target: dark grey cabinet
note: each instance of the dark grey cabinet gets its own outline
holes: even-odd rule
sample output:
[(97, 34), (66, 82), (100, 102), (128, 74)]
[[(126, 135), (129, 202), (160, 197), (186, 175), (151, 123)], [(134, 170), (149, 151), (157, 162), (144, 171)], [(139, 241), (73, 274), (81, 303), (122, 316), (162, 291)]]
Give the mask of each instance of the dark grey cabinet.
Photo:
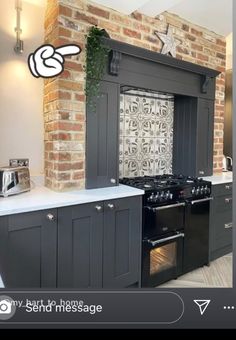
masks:
[(57, 250), (57, 209), (48, 211), (38, 211), (30, 213), (25, 213), (7, 216), (0, 218), (0, 266), (1, 274), (6, 288), (56, 288), (56, 272)]
[(208, 176), (212, 175), (213, 169), (213, 142), (214, 120), (214, 101), (200, 98), (181, 96), (177, 96), (175, 100), (174, 127), (173, 158), (173, 173), (181, 173), (190, 176)]
[(211, 202), (210, 215), (210, 260), (213, 260), (228, 253), (232, 251), (232, 226), (233, 228), (232, 219), (232, 183), (224, 183), (226, 184), (213, 185), (212, 188), (213, 201)]
[(131, 197), (132, 198), (121, 199), (104, 202), (104, 233), (103, 256), (103, 288), (121, 288), (129, 286), (139, 282), (141, 255), (141, 198)]
[(96, 202), (91, 204), (77, 205), (58, 209), (58, 288), (97, 288), (102, 287), (102, 282), (103, 230), (103, 202)]
[(140, 269), (141, 243), (141, 197), (127, 198), (76, 206), (59, 209), (58, 220), (58, 287), (65, 288), (123, 288), (139, 282)]
[(141, 245), (141, 196), (125, 198), (66, 207), (57, 209), (12, 215), (0, 218), (0, 271), (5, 287), (10, 288), (124, 288), (134, 285), (138, 286), (140, 281)]
[(111, 82), (101, 81), (99, 95), (94, 106), (90, 105), (87, 106), (86, 125), (87, 132), (86, 134), (87, 138), (86, 143), (86, 186), (88, 189), (114, 186), (118, 184), (119, 179), (118, 175), (119, 129), (119, 102), (120, 90), (119, 85)]

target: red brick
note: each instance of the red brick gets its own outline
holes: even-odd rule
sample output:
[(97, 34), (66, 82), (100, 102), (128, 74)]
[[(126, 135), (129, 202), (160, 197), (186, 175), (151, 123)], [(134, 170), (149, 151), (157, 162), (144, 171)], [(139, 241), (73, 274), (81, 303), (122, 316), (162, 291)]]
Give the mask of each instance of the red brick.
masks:
[(68, 100), (72, 99), (71, 98), (71, 93), (69, 92), (59, 91), (59, 99)]
[(110, 19), (113, 23), (113, 21), (123, 25), (126, 26), (130, 26), (132, 22), (133, 21), (126, 16), (124, 14), (123, 16), (116, 13), (112, 13)]
[(185, 55), (189, 55), (190, 52), (189, 49), (178, 46), (177, 46), (176, 50), (180, 53), (187, 54)]
[(196, 37), (190, 34), (185, 34), (185, 38), (191, 41), (196, 41)]
[(82, 101), (80, 102), (85, 102), (85, 95), (83, 94), (77, 94), (76, 92), (75, 96), (75, 100)]
[(205, 55), (198, 53), (197, 56), (197, 58), (204, 61), (208, 61), (209, 59), (209, 57)]
[(100, 20), (99, 21), (99, 27), (107, 30), (109, 32), (107, 33), (112, 32), (119, 33), (121, 28), (120, 25), (118, 25), (110, 21)]
[(134, 22), (133, 25), (134, 28), (139, 31), (143, 31), (147, 33), (151, 32), (150, 31), (150, 27), (142, 24), (138, 22)]
[(59, 36), (63, 37), (67, 37), (70, 38), (71, 36), (71, 31), (69, 29), (59, 26), (58, 31)]
[(65, 69), (59, 76), (60, 78), (65, 79), (71, 79), (71, 73), (67, 70)]
[(203, 46), (195, 43), (192, 43), (191, 46), (192, 49), (199, 51), (203, 51)]
[(93, 17), (94, 16), (88, 16), (85, 14), (81, 13), (78, 11), (76, 11), (75, 15), (75, 19), (91, 24), (96, 26), (97, 24), (98, 26), (98, 19)]
[(133, 18), (139, 21), (142, 21), (142, 14), (136, 11), (132, 13), (131, 16)]
[(68, 17), (72, 17), (72, 10), (70, 8), (63, 6), (59, 4), (59, 15), (63, 15)]
[(85, 162), (82, 161), (73, 163), (72, 162), (68, 163), (56, 163), (54, 167), (55, 169), (56, 170), (61, 171), (78, 170), (83, 169), (84, 167), (84, 163)]
[(97, 16), (104, 17), (102, 18), (109, 19), (109, 12), (94, 6), (89, 5), (88, 8), (88, 12), (89, 12)]
[(83, 69), (82, 65), (76, 62), (71, 61), (67, 60), (65, 62), (65, 68), (74, 70), (78, 72), (82, 72), (83, 70)]
[(224, 60), (226, 59), (226, 55), (225, 55), (221, 53), (216, 53), (216, 57)]
[(222, 39), (217, 39), (216, 42), (216, 44), (222, 46), (222, 47), (226, 47), (226, 41), (220, 40)]
[(74, 82), (66, 80), (64, 80), (60, 79), (59, 82), (59, 88), (73, 91), (82, 91), (83, 89), (83, 88), (82, 84), (78, 83), (79, 82)]
[(71, 134), (69, 133), (55, 132), (57, 133), (50, 134), (50, 137), (53, 139), (51, 140), (57, 141), (61, 141), (59, 140), (66, 141), (71, 140)]
[(141, 34), (136, 31), (126, 28), (123, 28), (123, 33), (127, 36), (139, 39), (141, 39)]
[(85, 176), (84, 171), (79, 171), (81, 172), (74, 172), (72, 176), (73, 181), (74, 180), (83, 179)]
[(182, 28), (183, 30), (189, 32), (190, 27), (188, 25), (184, 24), (183, 23)]
[(197, 30), (193, 28), (191, 28), (191, 33), (197, 36), (201, 36), (204, 34), (202, 32)]

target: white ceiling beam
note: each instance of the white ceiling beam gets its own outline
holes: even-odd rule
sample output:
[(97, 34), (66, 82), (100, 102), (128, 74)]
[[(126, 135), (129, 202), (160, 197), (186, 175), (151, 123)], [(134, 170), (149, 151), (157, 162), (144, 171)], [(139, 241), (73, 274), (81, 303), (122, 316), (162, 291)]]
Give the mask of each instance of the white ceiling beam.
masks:
[(138, 11), (148, 16), (155, 17), (163, 12), (171, 9), (172, 7), (177, 5), (183, 1), (184, 0), (150, 0), (143, 5), (139, 8), (138, 7)]
[(144, 5), (146, 5), (144, 4), (150, 1), (148, 0), (93, 0), (93, 2), (110, 8), (120, 12), (127, 15), (131, 14), (133, 12)]

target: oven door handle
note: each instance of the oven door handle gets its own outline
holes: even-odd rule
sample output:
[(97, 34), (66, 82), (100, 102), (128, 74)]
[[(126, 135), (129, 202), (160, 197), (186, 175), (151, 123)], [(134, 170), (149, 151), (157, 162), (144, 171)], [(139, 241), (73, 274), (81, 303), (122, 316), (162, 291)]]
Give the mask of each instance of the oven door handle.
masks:
[(184, 206), (183, 207), (186, 205), (183, 201), (182, 203), (178, 203), (169, 205), (163, 206), (152, 208), (153, 207), (148, 207), (150, 210), (155, 211), (163, 210), (172, 208)]
[(206, 198), (197, 200), (191, 201), (191, 205), (197, 204), (200, 203), (209, 201), (213, 200), (213, 197), (210, 197)]
[(153, 247), (159, 244), (163, 243), (167, 241), (173, 240), (181, 237), (184, 238), (185, 236), (185, 234), (183, 233), (179, 233), (179, 234), (172, 236), (164, 238), (159, 240), (153, 241), (152, 240), (148, 240), (148, 244), (149, 242)]

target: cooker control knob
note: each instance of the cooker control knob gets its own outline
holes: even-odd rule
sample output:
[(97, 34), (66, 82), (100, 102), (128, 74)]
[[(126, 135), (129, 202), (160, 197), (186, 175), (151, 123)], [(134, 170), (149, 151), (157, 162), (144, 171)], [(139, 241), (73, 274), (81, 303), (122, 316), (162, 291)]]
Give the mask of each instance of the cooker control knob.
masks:
[(200, 190), (201, 194), (204, 194), (204, 187), (202, 186)]
[(162, 191), (160, 195), (161, 198), (164, 198), (164, 191)]
[(195, 195), (196, 193), (196, 188), (194, 186), (191, 191), (192, 195)]
[(171, 192), (169, 196), (170, 200), (174, 199), (173, 198), (173, 194)]
[(155, 198), (154, 193), (151, 193), (151, 194), (148, 198), (147, 200), (150, 202), (153, 202), (154, 200), (154, 196)]
[(165, 193), (165, 197), (167, 201), (168, 200), (170, 196), (170, 191), (169, 190)]
[(159, 192), (157, 192), (154, 198), (155, 202), (157, 202), (159, 198)]
[(199, 195), (200, 191), (200, 187), (198, 186), (196, 190), (196, 195)]

